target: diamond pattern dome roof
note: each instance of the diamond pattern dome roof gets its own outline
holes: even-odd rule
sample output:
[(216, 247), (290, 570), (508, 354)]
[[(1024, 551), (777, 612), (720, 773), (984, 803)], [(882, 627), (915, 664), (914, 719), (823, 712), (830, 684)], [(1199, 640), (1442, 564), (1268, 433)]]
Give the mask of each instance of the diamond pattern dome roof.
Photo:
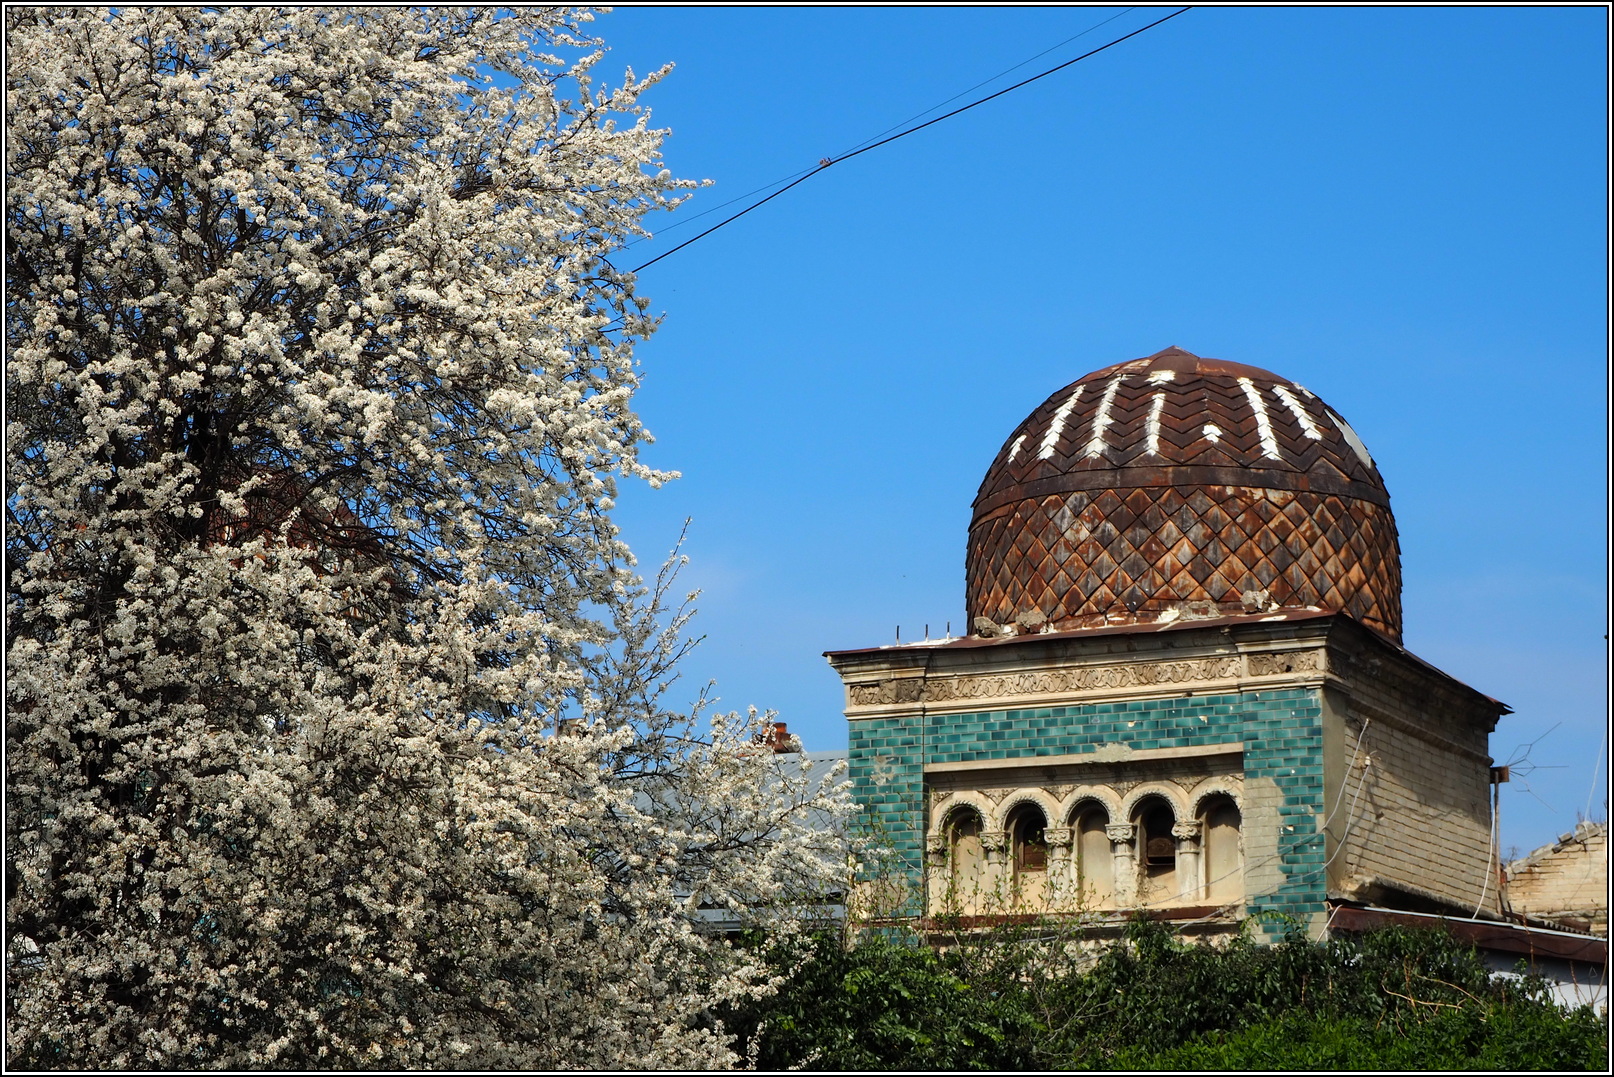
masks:
[(1399, 546), (1387, 490), (1369, 452), (1349, 425), (1310, 391), (1265, 370), (1172, 349), (1091, 373), (1053, 394), (1017, 427), (988, 470), (974, 503), (966, 565), (968, 614), (980, 631), (1017, 623), (1020, 631), (1074, 628), (1305, 607), (1342, 611), (1399, 642), (1401, 629)]

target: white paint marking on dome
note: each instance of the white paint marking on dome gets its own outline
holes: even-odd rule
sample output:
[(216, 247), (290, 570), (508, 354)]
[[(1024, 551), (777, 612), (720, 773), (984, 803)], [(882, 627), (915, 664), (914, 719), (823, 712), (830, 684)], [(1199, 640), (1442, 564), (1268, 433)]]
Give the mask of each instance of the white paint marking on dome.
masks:
[(1043, 438), (1038, 455), (1038, 459), (1049, 459), (1062, 432), (1065, 422), (1085, 388), (1085, 383), (1078, 386), (1068, 399), (1057, 409)]
[(1291, 383), (1297, 390), (1313, 400), (1317, 399), (1314, 393), (1297, 383)]
[(1282, 459), (1263, 400), (1251, 379), (1242, 377), (1238, 380), (1254, 412), (1258, 427), (1258, 432), (1264, 456), (1275, 459)]
[(1103, 435), (1112, 421), (1111, 414), (1113, 400), (1124, 375), (1118, 375), (1111, 379), (1106, 387), (1095, 416), (1092, 434), (1087, 444), (1086, 455), (1092, 457), (1100, 455), (1105, 447)]
[(1306, 437), (1313, 440), (1322, 440), (1321, 432), (1309, 415), (1305, 411), (1301, 402), (1282, 385), (1274, 385), (1273, 390), (1295, 417), (1301, 426)]
[(1204, 426), (1203, 431), (1205, 438), (1214, 443), (1218, 443), (1222, 433), (1221, 429), (1214, 424), (1209, 423)]
[(1160, 420), (1164, 402), (1164, 392), (1157, 392), (1153, 397), (1151, 408), (1147, 421), (1147, 441), (1146, 452), (1152, 455), (1159, 455)]
[(1172, 370), (1161, 370), (1151, 373), (1148, 377), (1149, 384), (1156, 385), (1174, 381), (1176, 372)]
[(1006, 462), (1011, 463), (1015, 460), (1022, 445), (1026, 437), (1025, 433), (1016, 437), (1012, 445)]
[(1325, 409), (1325, 412), (1340, 431), (1349, 445), (1364, 464), (1370, 467), (1374, 466), (1373, 461), (1365, 445), (1348, 423), (1330, 410)]

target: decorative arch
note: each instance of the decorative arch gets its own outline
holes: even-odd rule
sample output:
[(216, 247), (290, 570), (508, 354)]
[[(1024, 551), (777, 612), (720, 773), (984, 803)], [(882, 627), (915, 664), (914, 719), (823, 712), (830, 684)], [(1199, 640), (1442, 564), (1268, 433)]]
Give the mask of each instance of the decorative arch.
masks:
[(1197, 791), (1194, 800), (1195, 819), (1202, 827), (1202, 891), (1206, 899), (1220, 905), (1241, 902), (1244, 897), (1243, 868), (1243, 808), (1239, 797), (1232, 788), (1207, 788)]
[(933, 808), (929, 833), (933, 835), (944, 836), (954, 817), (961, 811), (972, 810), (980, 816), (984, 827), (991, 827), (993, 823), (993, 807), (990, 801), (981, 793), (971, 790), (960, 790), (952, 793), (945, 802)]
[(930, 875), (928, 898), (930, 911), (960, 914), (977, 914), (983, 911), (982, 897), (991, 885), (986, 831), (991, 825), (992, 812), (990, 800), (978, 791), (958, 791), (933, 807), (926, 842)]
[(1242, 783), (1235, 778), (1217, 777), (1205, 780), (1194, 787), (1188, 797), (1189, 807), (1188, 818), (1199, 818), (1203, 813), (1204, 802), (1214, 796), (1227, 796), (1242, 814), (1243, 810), (1242, 797)]
[(1124, 803), (1126, 814), (1123, 822), (1135, 824), (1134, 861), (1136, 896), (1145, 905), (1160, 906), (1179, 902), (1186, 882), (1198, 874), (1191, 857), (1179, 857), (1179, 827), (1188, 821), (1185, 799), (1179, 787), (1163, 782), (1148, 782), (1131, 791)]
[(1139, 803), (1148, 797), (1159, 797), (1171, 806), (1175, 819), (1179, 822), (1189, 818), (1186, 800), (1182, 791), (1175, 784), (1162, 781), (1152, 781), (1143, 783), (1129, 792), (1122, 802), (1122, 812), (1116, 821), (1131, 821)]
[(1075, 887), (1076, 899), (1084, 910), (1113, 909), (1116, 905), (1115, 854), (1108, 833), (1109, 824), (1119, 821), (1119, 800), (1112, 789), (1087, 787), (1079, 790), (1066, 800), (1063, 818), (1071, 834), (1073, 860), (1071, 880)]
[(1112, 822), (1123, 821), (1120, 809), (1120, 799), (1113, 789), (1107, 786), (1084, 786), (1078, 788), (1063, 800), (1058, 818), (1064, 821), (1064, 825), (1070, 825), (1080, 811), (1089, 806), (1095, 806), (1103, 809)]
[(1007, 847), (1007, 867), (1011, 901), (1018, 907), (1033, 911), (1044, 911), (1051, 892), (1050, 873), (1054, 866), (1049, 846), (1047, 830), (1058, 825), (1058, 817), (1050, 813), (1052, 797), (1042, 790), (1021, 789), (1005, 798), (1002, 808), (1002, 828)]
[(995, 818), (991, 818), (991, 823), (997, 830), (1005, 829), (1010, 815), (1023, 804), (1034, 804), (1043, 814), (1047, 826), (1056, 826), (1059, 818), (1057, 801), (1045, 790), (1037, 788), (1021, 788), (1010, 793), (997, 805)]

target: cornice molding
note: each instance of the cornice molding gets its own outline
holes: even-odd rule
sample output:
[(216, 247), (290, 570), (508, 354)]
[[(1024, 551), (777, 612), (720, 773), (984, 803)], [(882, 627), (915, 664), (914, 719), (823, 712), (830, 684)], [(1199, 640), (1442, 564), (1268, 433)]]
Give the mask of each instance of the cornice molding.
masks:
[(1328, 666), (1323, 647), (1313, 644), (1303, 648), (1283, 650), (1236, 650), (1225, 653), (1120, 662), (1050, 663), (1027, 667), (957, 673), (919, 668), (885, 671), (885, 676), (852, 680), (846, 685), (848, 718), (876, 717), (922, 705), (929, 711), (944, 713), (1029, 705), (1079, 704), (1106, 700), (1177, 696), (1199, 692), (1224, 692), (1321, 683)]

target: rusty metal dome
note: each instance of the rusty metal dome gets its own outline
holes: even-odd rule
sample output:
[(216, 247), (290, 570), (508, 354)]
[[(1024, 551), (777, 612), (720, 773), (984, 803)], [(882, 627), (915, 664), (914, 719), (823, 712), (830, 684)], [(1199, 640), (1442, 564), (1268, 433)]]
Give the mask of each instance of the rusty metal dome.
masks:
[(968, 614), (978, 633), (1056, 630), (1304, 608), (1339, 610), (1399, 642), (1402, 628), (1399, 546), (1387, 490), (1369, 453), (1350, 426), (1310, 391), (1265, 370), (1172, 349), (1096, 371), (1054, 393), (1022, 422), (996, 456), (974, 501), (966, 565)]

